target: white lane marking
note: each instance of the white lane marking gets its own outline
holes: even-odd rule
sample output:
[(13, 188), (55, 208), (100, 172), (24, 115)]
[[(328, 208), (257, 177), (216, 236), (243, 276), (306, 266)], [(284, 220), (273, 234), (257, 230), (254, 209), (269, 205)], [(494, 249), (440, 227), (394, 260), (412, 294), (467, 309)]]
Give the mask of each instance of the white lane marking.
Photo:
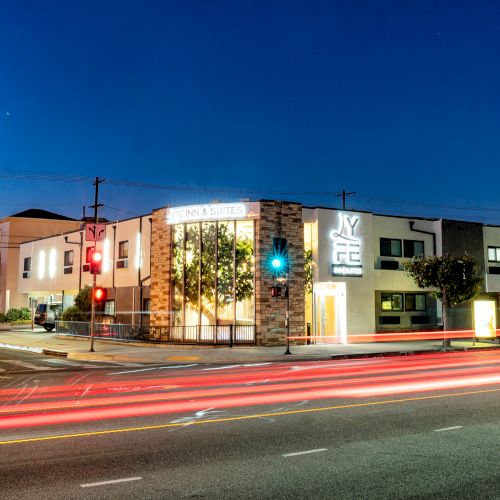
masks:
[(306, 450), (306, 451), (291, 453), (281, 455), (284, 457), (289, 457), (302, 455), (316, 453), (326, 451), (329, 449), (325, 448), (321, 448), (320, 449)]
[(118, 372), (109, 373), (106, 375), (111, 375), (126, 374), (145, 371), (148, 371), (164, 369), (170, 369), (183, 368), (197, 366), (197, 364), (191, 364), (187, 365), (173, 365), (156, 367), (139, 369), (134, 370), (130, 370)]
[(133, 481), (142, 480), (142, 477), (129, 477), (131, 478), (126, 478), (113, 480), (91, 483), (82, 484), (80, 485), (82, 488), (99, 486), (113, 484), (126, 482)]
[(434, 432), (441, 432), (463, 428), (463, 426), (454, 426), (450, 427), (437, 429), (434, 429)]
[(174, 365), (158, 367), (156, 368), (160, 370), (163, 369), (169, 369), (184, 368), (198, 366), (198, 364), (189, 364), (187, 365)]
[(43, 371), (54, 370), (55, 368), (46, 367), (33, 364), (25, 361), (17, 360), (2, 360), (4, 359), (0, 360), (1, 363), (9, 364), (37, 371)]
[(217, 367), (211, 368), (207, 368), (201, 370), (203, 371), (210, 371), (217, 370), (228, 369), (243, 366), (239, 364), (236, 365), (232, 365)]
[(107, 374), (108, 376), (111, 375), (126, 374), (138, 372), (155, 370), (156, 368), (156, 367), (154, 368), (147, 368), (135, 370), (130, 370), (118, 372), (110, 373)]
[(256, 363), (244, 364), (241, 366), (247, 367), (260, 366), (269, 365), (272, 363), (270, 362), (264, 362), (262, 363)]

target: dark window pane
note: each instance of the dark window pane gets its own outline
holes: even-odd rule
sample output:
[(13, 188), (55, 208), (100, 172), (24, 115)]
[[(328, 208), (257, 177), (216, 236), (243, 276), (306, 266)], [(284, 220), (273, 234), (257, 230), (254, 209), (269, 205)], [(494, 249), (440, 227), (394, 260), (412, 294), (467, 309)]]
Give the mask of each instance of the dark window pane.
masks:
[(128, 258), (128, 241), (120, 241), (119, 244), (118, 258), (121, 259)]

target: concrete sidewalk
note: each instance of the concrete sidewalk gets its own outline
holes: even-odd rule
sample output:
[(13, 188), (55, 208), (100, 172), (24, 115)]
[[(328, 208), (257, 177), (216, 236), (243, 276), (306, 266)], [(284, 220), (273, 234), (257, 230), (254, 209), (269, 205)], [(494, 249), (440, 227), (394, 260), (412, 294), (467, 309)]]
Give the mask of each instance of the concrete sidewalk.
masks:
[[(8, 330), (0, 330), (0, 347), (14, 349), (19, 349), (47, 354), (63, 356), (73, 360), (126, 362), (146, 364), (208, 363), (221, 364), (296, 361), (308, 360), (313, 361), (335, 359), (415, 354), (429, 352), (443, 352), (442, 341), (379, 342), (342, 345), (337, 344), (291, 345), (290, 350), (292, 354), (285, 355), (285, 346), (273, 347), (239, 346), (231, 348), (227, 346), (203, 346), (137, 343), (126, 343), (98, 339), (94, 340), (94, 352), (89, 352), (90, 340), (80, 338), (59, 336), (37, 327), (33, 332), (29, 326)], [(447, 351), (458, 351), (500, 348), (499, 342), (473, 342), (469, 340), (455, 340)]]

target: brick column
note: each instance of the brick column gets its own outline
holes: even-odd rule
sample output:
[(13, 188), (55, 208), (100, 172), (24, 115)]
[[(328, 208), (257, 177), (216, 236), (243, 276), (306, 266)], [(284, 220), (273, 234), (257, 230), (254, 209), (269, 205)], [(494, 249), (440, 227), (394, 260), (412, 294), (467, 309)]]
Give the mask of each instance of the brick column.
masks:
[(305, 278), (304, 265), (304, 238), (302, 218), (302, 207), (299, 203), (272, 201), (261, 201), (260, 210), (260, 219), (256, 221), (256, 288), (255, 292), (256, 310), (256, 341), (258, 345), (268, 346), (285, 345), (286, 341), (285, 321), (286, 301), (284, 297), (272, 298), (270, 288), (276, 282), (269, 268), (269, 257), (272, 252), (272, 237), (283, 237), (287, 239), (290, 270), (289, 276), (290, 294), (290, 334), (294, 336), (304, 335), (305, 302), (304, 283)]
[(150, 299), (151, 308), (150, 325), (150, 340), (168, 340), (169, 327), (170, 323), (171, 299), (171, 253), (172, 227), (166, 223), (167, 208), (164, 208), (153, 211), (152, 215), (151, 252), (151, 276)]

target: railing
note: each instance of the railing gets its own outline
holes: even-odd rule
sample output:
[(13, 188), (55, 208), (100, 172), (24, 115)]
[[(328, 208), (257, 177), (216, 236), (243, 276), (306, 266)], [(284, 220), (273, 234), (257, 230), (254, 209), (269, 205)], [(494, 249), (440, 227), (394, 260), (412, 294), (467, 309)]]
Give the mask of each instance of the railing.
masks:
[[(171, 326), (166, 342), (177, 343), (223, 345), (234, 345), (255, 344), (255, 325), (196, 325), (192, 326)], [(144, 341), (149, 341), (149, 330), (128, 324), (104, 323), (95, 323), (94, 334), (95, 338), (129, 341), (137, 340)], [(56, 334), (85, 337), (90, 337), (90, 322), (56, 321)]]
[[(106, 323), (95, 323), (94, 330), (94, 337), (96, 338), (122, 340), (141, 340), (145, 333), (138, 327), (128, 324)], [(90, 322), (60, 321), (56, 321), (56, 333), (58, 334), (76, 336), (90, 337)]]
[(255, 344), (255, 325), (195, 325), (193, 326), (171, 326), (170, 331), (169, 340), (172, 342), (184, 343), (226, 345)]

